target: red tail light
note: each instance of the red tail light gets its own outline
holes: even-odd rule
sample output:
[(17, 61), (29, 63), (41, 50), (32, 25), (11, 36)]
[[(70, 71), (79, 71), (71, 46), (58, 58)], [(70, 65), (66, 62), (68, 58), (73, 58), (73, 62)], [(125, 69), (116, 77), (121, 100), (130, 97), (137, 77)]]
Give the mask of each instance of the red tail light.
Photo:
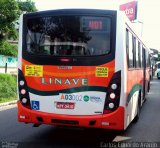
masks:
[(19, 97), (21, 104), (26, 107), (30, 109), (31, 108), (29, 95), (28, 91), (27, 82), (26, 82), (23, 74), (21, 70), (18, 70), (18, 83)]
[(115, 73), (112, 78), (108, 87), (107, 92), (107, 93), (105, 101), (104, 110), (104, 114), (113, 112), (114, 111), (119, 107), (120, 98), (121, 86), (121, 72), (119, 71)]

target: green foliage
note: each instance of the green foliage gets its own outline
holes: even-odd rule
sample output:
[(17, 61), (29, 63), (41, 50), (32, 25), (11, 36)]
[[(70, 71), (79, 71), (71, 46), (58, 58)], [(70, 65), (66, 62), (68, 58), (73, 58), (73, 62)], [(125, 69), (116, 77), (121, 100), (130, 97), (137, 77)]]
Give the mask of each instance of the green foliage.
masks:
[(16, 36), (15, 32), (16, 33), (15, 31), (12, 30), (15, 30), (14, 20), (15, 21), (18, 19), (19, 15), (18, 16), (19, 12), (19, 8), (17, 3), (16, 0), (0, 0), (0, 40), (7, 38), (10, 34), (11, 33), (12, 35), (14, 31), (14, 36)]
[(20, 11), (20, 13), (27, 12), (33, 12), (37, 11), (35, 4), (35, 3), (30, 0), (23, 1), (19, 0), (17, 1)]
[(18, 53), (18, 46), (17, 45), (13, 45), (11, 44), (7, 41), (2, 41), (0, 44), (0, 53), (1, 55), (12, 56), (16, 57)]
[(16, 76), (13, 76), (9, 74), (0, 74), (0, 102), (3, 102), (3, 98), (4, 100), (14, 98), (14, 100), (17, 96), (17, 83), (16, 78), (17, 80)]
[(15, 23), (18, 19), (21, 13), (26, 12), (32, 12), (37, 11), (36, 6), (35, 8), (35, 3), (30, 0), (23, 1), (19, 0), (18, 1), (14, 0), (0, 0), (0, 41), (4, 40), (2, 39), (7, 39), (8, 37), (12, 37), (13, 39), (17, 39), (17, 35), (18, 33), (15, 28)]
[(17, 39), (18, 35), (18, 33), (16, 29), (15, 28), (15, 24), (19, 17), (21, 13), (28, 12), (32, 12), (37, 11), (36, 6), (35, 8), (35, 3), (30, 0), (23, 1), (19, 0), (0, 0), (0, 54), (6, 55), (9, 56), (17, 56), (18, 48), (16, 45), (12, 45), (6, 41), (9, 38)]

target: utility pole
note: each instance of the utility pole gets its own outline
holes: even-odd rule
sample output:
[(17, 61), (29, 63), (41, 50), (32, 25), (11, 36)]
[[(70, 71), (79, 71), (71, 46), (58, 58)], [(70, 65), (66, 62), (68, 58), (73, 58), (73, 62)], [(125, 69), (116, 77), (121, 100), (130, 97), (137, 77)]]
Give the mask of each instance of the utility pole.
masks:
[(7, 73), (7, 57), (5, 56), (2, 57), (3, 62), (5, 65), (5, 73)]

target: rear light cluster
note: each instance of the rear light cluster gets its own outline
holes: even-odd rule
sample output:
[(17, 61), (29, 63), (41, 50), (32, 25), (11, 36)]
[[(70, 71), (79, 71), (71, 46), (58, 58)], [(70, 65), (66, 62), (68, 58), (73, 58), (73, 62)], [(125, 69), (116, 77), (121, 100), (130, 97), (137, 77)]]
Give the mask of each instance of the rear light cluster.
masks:
[(121, 72), (119, 71), (117, 72), (113, 75), (113, 76), (107, 89), (107, 93), (105, 103), (104, 109), (104, 113), (109, 113), (114, 111), (118, 108), (120, 100), (121, 83)]
[(27, 89), (28, 87), (27, 88), (27, 83), (26, 82), (23, 74), (21, 70), (18, 70), (18, 83), (19, 97), (20, 101), (22, 105), (28, 108), (30, 108), (30, 103), (29, 94)]

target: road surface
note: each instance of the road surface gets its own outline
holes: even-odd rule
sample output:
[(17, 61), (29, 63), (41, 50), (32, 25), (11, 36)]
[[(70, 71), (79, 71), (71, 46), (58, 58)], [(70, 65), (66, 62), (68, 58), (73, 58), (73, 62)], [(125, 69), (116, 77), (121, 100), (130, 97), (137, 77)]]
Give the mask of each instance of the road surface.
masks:
[[(106, 130), (104, 131), (96, 129), (92, 129), (70, 128), (63, 128), (46, 125), (42, 125), (39, 127), (32, 127), (32, 124), (26, 124), (17, 122), (17, 110), (16, 106), (12, 106), (9, 108), (4, 107), (0, 109), (0, 135), (1, 147), (5, 147), (7, 145), (14, 147), (22, 147), (33, 148), (37, 147), (41, 148), (46, 147), (65, 147), (63, 148), (70, 147), (107, 147), (109, 142), (133, 142), (131, 143), (138, 142), (160, 142), (160, 80), (154, 79), (151, 83), (151, 89), (147, 96), (147, 99), (142, 108), (139, 121), (130, 125), (125, 132), (119, 132)], [(113, 147), (116, 145), (111, 145), (109, 146)]]

